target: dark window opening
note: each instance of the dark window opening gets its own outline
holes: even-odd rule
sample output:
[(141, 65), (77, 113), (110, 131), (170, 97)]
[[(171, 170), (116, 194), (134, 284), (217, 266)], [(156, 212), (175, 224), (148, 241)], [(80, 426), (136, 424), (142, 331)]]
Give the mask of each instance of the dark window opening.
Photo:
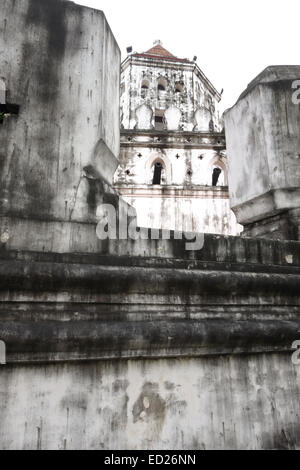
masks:
[(149, 81), (147, 80), (143, 80), (141, 86), (141, 94), (142, 98), (146, 98), (147, 94), (149, 90)]
[(212, 186), (217, 186), (218, 181), (221, 173), (223, 171), (219, 168), (214, 168), (212, 176)]
[(153, 181), (153, 185), (160, 185), (161, 183), (161, 176), (162, 170), (163, 168), (161, 163), (160, 162), (156, 162), (158, 163), (155, 163), (154, 168)]
[(159, 130), (163, 130), (163, 126), (164, 122), (163, 116), (157, 115), (155, 115), (155, 129)]
[(157, 87), (159, 91), (165, 91), (165, 87), (161, 84), (158, 84), (158, 87)]
[(13, 114), (18, 115), (19, 111), (19, 105), (16, 105), (7, 103), (5, 104), (0, 104), (0, 124), (3, 124), (4, 119), (5, 115), (8, 115)]
[(179, 93), (183, 92), (183, 87), (184, 85), (182, 81), (178, 81), (180, 82), (176, 82), (175, 85), (175, 93)]

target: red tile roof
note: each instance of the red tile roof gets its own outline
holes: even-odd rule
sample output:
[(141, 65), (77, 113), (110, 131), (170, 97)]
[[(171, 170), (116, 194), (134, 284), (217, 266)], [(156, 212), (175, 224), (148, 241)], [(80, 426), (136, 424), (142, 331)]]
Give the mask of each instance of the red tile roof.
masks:
[(146, 54), (160, 56), (167, 57), (171, 57), (175, 58), (175, 56), (168, 51), (159, 44), (157, 44), (155, 45), (147, 51), (144, 53)]
[(180, 59), (175, 56), (159, 44), (156, 44), (151, 48), (147, 51), (143, 53), (134, 53), (133, 55), (138, 57), (142, 57), (155, 59), (159, 58), (165, 60), (170, 60), (184, 62), (189, 63), (191, 62), (187, 59)]

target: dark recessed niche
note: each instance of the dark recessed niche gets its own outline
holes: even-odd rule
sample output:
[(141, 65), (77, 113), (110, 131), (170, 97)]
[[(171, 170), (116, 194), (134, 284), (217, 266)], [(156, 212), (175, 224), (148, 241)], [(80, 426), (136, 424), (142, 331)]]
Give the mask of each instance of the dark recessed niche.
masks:
[(140, 158), (143, 156), (141, 155), (143, 154), (139, 153), (136, 155)]
[(179, 159), (180, 157), (180, 155), (178, 154), (176, 154), (176, 158)]
[(126, 172), (126, 175), (130, 175), (130, 170), (126, 170), (125, 174)]
[(161, 162), (156, 162), (154, 166), (154, 170), (153, 179), (152, 183), (155, 185), (160, 185), (161, 183), (161, 175), (163, 167)]
[(0, 124), (3, 124), (4, 118), (14, 114), (14, 115), (18, 115), (19, 111), (19, 105), (11, 104), (7, 103), (5, 104), (0, 104)]

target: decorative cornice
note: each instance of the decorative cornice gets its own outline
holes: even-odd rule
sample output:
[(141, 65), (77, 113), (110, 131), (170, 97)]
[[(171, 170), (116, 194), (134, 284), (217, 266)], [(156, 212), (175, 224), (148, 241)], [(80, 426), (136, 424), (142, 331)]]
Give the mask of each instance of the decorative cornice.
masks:
[(225, 133), (195, 132), (173, 131), (141, 130), (127, 130), (121, 129), (121, 148), (132, 147), (166, 148), (195, 149), (207, 149), (219, 151), (222, 151), (226, 149)]
[(161, 68), (168, 69), (180, 68), (184, 70), (188, 70), (195, 73), (198, 77), (206, 86), (215, 97), (219, 103), (221, 99), (221, 95), (216, 89), (200, 68), (197, 64), (191, 61), (184, 59), (179, 59), (175, 57), (170, 57), (148, 56), (144, 54), (140, 54), (134, 53), (126, 58), (121, 65), (121, 72), (123, 73), (129, 65), (157, 67)]
[(142, 197), (160, 198), (161, 199), (170, 198), (174, 199), (179, 198), (197, 198), (197, 199), (201, 198), (205, 199), (209, 198), (216, 199), (229, 199), (228, 186), (215, 186), (217, 187), (198, 185), (186, 185), (182, 186), (170, 185), (163, 185), (157, 186), (153, 185), (123, 184), (118, 183), (114, 185), (114, 189), (119, 192), (122, 196), (133, 197), (137, 198)]

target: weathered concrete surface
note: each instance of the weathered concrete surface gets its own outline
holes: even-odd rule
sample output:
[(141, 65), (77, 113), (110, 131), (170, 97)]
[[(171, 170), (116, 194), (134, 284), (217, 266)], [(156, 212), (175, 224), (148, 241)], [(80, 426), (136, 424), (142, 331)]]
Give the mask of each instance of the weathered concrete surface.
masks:
[(227, 144), (229, 159), (229, 182), (231, 206), (237, 217), (239, 223), (245, 226), (244, 235), (249, 236), (262, 236), (285, 239), (299, 239), (300, 175), (300, 107), (293, 99), (295, 92), (294, 82), (300, 78), (300, 66), (275, 66), (266, 68), (260, 75), (253, 80), (234, 106), (225, 113), (225, 121)]
[[(0, 367), (0, 449), (289, 449), (300, 448), (299, 413), (299, 367), (292, 364), (292, 343), (299, 338), (299, 301), (300, 257), (299, 242), (290, 242), (206, 235), (202, 251), (185, 251), (183, 241), (126, 242), (122, 248), (107, 244), (107, 255), (2, 251), (0, 267), (0, 336), (7, 343), (7, 366)], [(112, 256), (117, 249), (130, 255), (140, 253), (144, 256)]]
[[(7, 359), (9, 363), (113, 358), (117, 360), (133, 357), (181, 357), (289, 350), (300, 327), (299, 316), (300, 251), (298, 242), (278, 242), (207, 235), (201, 251), (185, 251), (183, 240), (162, 240), (127, 242), (132, 251), (126, 256), (114, 256), (115, 245), (106, 248), (113, 250), (105, 255), (60, 254), (5, 251), (1, 252), (0, 281), (1, 318), (0, 337), (7, 343)], [(126, 252), (126, 244), (121, 251)], [(148, 253), (143, 250), (148, 246)]]
[(45, 251), (51, 250), (53, 233), (64, 239), (65, 251), (73, 251), (75, 238), (78, 251), (95, 251), (95, 216), (97, 204), (101, 202), (107, 193), (113, 193), (109, 186), (118, 163), (120, 141), (119, 136), (119, 95), (120, 51), (102, 12), (84, 7), (62, 0), (1, 0), (0, 47), (0, 64), (1, 76), (6, 88), (6, 103), (19, 105), (19, 115), (13, 114), (5, 118), (0, 130), (0, 216), (0, 236), (28, 239), (35, 233), (37, 224), (43, 225), (44, 231), (41, 236)]
[(292, 364), (290, 354), (253, 355), (159, 360), (110, 361), (70, 364), (7, 366), (0, 369), (1, 378), (0, 387), (0, 414), (1, 418), (0, 449), (201, 449), (300, 449), (299, 417), (300, 413), (300, 367)]
[[(202, 250), (186, 251), (186, 239), (178, 240), (173, 232), (170, 240), (164, 240), (160, 230), (157, 240), (97, 240), (95, 230), (97, 205), (106, 201), (116, 206), (120, 198), (110, 187), (118, 152), (118, 101), (119, 51), (102, 13), (63, 1), (21, 0), (1, 1), (2, 12), (0, 65), (6, 91), (1, 81), (1, 103), (17, 113), (6, 117), (1, 125), (0, 312), (0, 341), (6, 341), (7, 365), (0, 368), (0, 449), (31, 449), (238, 448), (300, 448), (299, 417), (299, 371), (291, 362), (291, 345), (300, 332), (299, 311), (300, 243), (206, 235)], [(172, 128), (176, 114), (172, 112), (167, 121)]]

